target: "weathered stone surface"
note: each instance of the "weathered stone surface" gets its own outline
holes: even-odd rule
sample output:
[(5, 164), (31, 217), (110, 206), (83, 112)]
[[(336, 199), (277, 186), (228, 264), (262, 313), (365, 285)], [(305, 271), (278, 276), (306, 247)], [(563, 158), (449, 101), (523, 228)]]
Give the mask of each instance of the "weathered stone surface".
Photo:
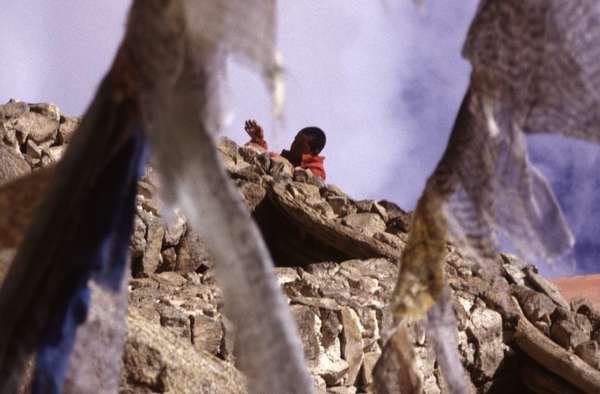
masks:
[(16, 131), (17, 137), (21, 143), (25, 143), (28, 138), (29, 138), (38, 143), (54, 140), (58, 131), (59, 124), (58, 119), (52, 119), (39, 113), (33, 112), (25, 112), (15, 119), (9, 126)]
[(215, 355), (221, 354), (221, 345), (223, 340), (224, 334), (223, 324), (216, 318), (205, 316), (201, 314), (190, 315), (190, 319), (192, 330), (192, 343), (195, 349)]
[(497, 312), (486, 308), (477, 307), (471, 312), (470, 323), (467, 328), (467, 334), (473, 338), (477, 349), (475, 353), (474, 365), (478, 373), (481, 374), (481, 381), (489, 380), (493, 377), (504, 358), (504, 352), (506, 347), (503, 342), (503, 331), (501, 315)]
[(0, 119), (12, 119), (17, 118), (28, 111), (29, 111), (29, 107), (27, 103), (12, 99), (5, 104), (0, 106)]
[(11, 148), (4, 145), (0, 144), (0, 184), (31, 172), (31, 168), (27, 162), (20, 153)]
[(154, 323), (147, 321), (133, 309), (128, 315), (128, 333), (123, 357), (124, 367), (122, 371), (120, 393), (156, 392), (165, 393), (204, 393), (208, 394), (219, 393), (245, 393), (244, 380), (240, 373), (227, 363), (208, 354), (196, 351), (184, 343), (178, 338)]
[(130, 244), (130, 249), (132, 258), (140, 258), (143, 256), (146, 245), (146, 234), (147, 228), (145, 222), (137, 215), (135, 215), (134, 220), (134, 228), (132, 238)]
[[(262, 230), (266, 221), (275, 221), (276, 238), (265, 237), (272, 252), (275, 244), (286, 252), (281, 260), (293, 266), (276, 268), (278, 279), (296, 317), (310, 368), (320, 392), (340, 393), (365, 392), (374, 388), (373, 371), (386, 345), (380, 337), (389, 335), (390, 317), (385, 308), (395, 284), (400, 254), (404, 248), (411, 217), (392, 202), (367, 200), (355, 201), (334, 185), (326, 185), (307, 171), (294, 169), (284, 160), (279, 161), (252, 147), (238, 147), (231, 141), (225, 141), (220, 147), (224, 163)], [(132, 331), (126, 360), (122, 392), (156, 392), (188, 389), (187, 383), (174, 380), (200, 373), (198, 368), (177, 364), (184, 359), (193, 361), (207, 352), (220, 358), (204, 365), (228, 372), (235, 361), (233, 334), (235, 329), (221, 313), (222, 297), (213, 277), (212, 262), (199, 235), (187, 226), (182, 216), (166, 222), (161, 216), (157, 175), (149, 168), (139, 185), (131, 253), (136, 278), (129, 281), (130, 314), (135, 313), (159, 339), (150, 341), (134, 337), (146, 331)], [(545, 279), (515, 256), (503, 255), (481, 270), (477, 261), (465, 257), (453, 245), (447, 245), (446, 276), (452, 291), (457, 320), (459, 353), (468, 375), (468, 385), (476, 392), (519, 392), (521, 386), (522, 353), (515, 339), (520, 307), (536, 333), (547, 340), (550, 335), (597, 368), (597, 341), (600, 337), (600, 316), (586, 302), (567, 302)], [(17, 106), (5, 112), (0, 105), (0, 149), (11, 149), (27, 166), (34, 165), (35, 173), (27, 176), (44, 183), (42, 167), (58, 160), (79, 120), (54, 113), (51, 107), (36, 106), (33, 113), (59, 123), (57, 133), (50, 139), (39, 142), (15, 130), (11, 110), (17, 118), (29, 111), (29, 106)], [(411, 322), (403, 346), (385, 356), (398, 367), (398, 356), (406, 356), (404, 372), (412, 370), (414, 374), (403, 374), (405, 388), (418, 381), (424, 393), (441, 393), (447, 390), (423, 322)], [(20, 210), (27, 200), (7, 185), (0, 188), (0, 208), (10, 214), (11, 220), (0, 219), (0, 276), (5, 272), (31, 213), (30, 209)], [(536, 370), (536, 379), (556, 382), (561, 372)], [(18, 186), (39, 193), (39, 185), (24, 182)], [(400, 382), (396, 374), (386, 387), (395, 388)], [(174, 343), (175, 349), (162, 349), (165, 339)], [(180, 360), (172, 359), (178, 353), (187, 355)], [(570, 360), (579, 359), (569, 349)], [(526, 366), (538, 362), (527, 359)]]
[(351, 208), (353, 206), (348, 203), (348, 197), (335, 195), (331, 195), (327, 197), (326, 196), (326, 200), (331, 207), (334, 213), (339, 216), (343, 217), (349, 214), (357, 212), (355, 206), (353, 212)]
[(174, 246), (178, 244), (186, 230), (187, 226), (187, 221), (185, 217), (179, 212), (175, 212), (174, 217), (167, 224), (165, 232), (164, 244), (167, 246)]
[(554, 301), (558, 305), (569, 310), (570, 306), (569, 304), (560, 292), (558, 287), (547, 280), (537, 273), (537, 269), (533, 266), (529, 266), (525, 268), (525, 271), (528, 279), (536, 289), (544, 293)]
[(177, 254), (176, 269), (179, 272), (194, 272), (202, 266), (206, 267), (210, 267), (213, 265), (212, 260), (207, 251), (206, 246), (197, 232), (189, 228), (180, 241)]
[(271, 161), (270, 174), (276, 182), (279, 182), (293, 179), (293, 172), (294, 168), (286, 159), (280, 156), (276, 156), (272, 158), (271, 157)]
[(367, 236), (372, 236), (376, 233), (380, 232), (384, 232), (386, 229), (386, 225), (382, 218), (378, 215), (373, 213), (365, 212), (348, 215), (344, 219), (343, 223), (358, 230)]
[(266, 190), (261, 184), (249, 182), (245, 182), (240, 188), (244, 200), (251, 211), (252, 211), (262, 202), (266, 195)]
[(594, 340), (589, 340), (578, 344), (575, 348), (575, 353), (583, 360), (591, 366), (596, 369), (600, 369), (600, 346), (598, 342)]
[(346, 385), (354, 385), (362, 364), (363, 358), (363, 342), (362, 338), (363, 330), (359, 319), (356, 313), (353, 309), (347, 307), (341, 308), (341, 313), (343, 329), (343, 338), (344, 340), (343, 353), (345, 360), (349, 363), (349, 368), (345, 382)]
[(537, 292), (523, 286), (515, 287), (515, 294), (527, 318), (533, 323), (540, 321), (544, 321), (545, 323), (550, 324), (550, 317), (556, 309), (556, 305), (549, 297), (542, 293)]
[(73, 134), (79, 125), (81, 121), (81, 119), (77, 117), (69, 117), (61, 116), (60, 121), (58, 132), (58, 138), (59, 142), (65, 144), (69, 143)]
[(292, 314), (299, 328), (300, 337), (304, 347), (305, 358), (314, 365), (318, 360), (321, 353), (319, 335), (321, 326), (321, 322), (319, 318), (310, 307), (299, 305), (292, 305), (291, 308)]
[(569, 320), (560, 320), (553, 323), (551, 327), (550, 334), (551, 338), (557, 343), (567, 349), (572, 349), (589, 339), (589, 335), (578, 329), (577, 325), (573, 322)]
[(166, 271), (177, 271), (177, 255), (175, 250), (173, 247), (169, 247), (161, 252), (162, 259), (162, 263), (159, 270)]
[(147, 245), (141, 261), (141, 267), (134, 267), (134, 272), (152, 273), (156, 272), (162, 260), (161, 252), (162, 244), (165, 232), (164, 228), (158, 220), (152, 222), (148, 225), (147, 236)]

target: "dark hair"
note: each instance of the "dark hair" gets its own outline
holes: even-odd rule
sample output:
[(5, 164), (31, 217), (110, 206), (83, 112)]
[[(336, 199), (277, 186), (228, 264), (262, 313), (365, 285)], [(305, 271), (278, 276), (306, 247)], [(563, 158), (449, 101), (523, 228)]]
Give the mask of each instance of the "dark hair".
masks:
[(325, 146), (326, 142), (326, 136), (322, 129), (315, 127), (305, 127), (299, 131), (299, 134), (305, 135), (309, 137), (309, 144), (312, 154), (318, 154), (322, 151)]

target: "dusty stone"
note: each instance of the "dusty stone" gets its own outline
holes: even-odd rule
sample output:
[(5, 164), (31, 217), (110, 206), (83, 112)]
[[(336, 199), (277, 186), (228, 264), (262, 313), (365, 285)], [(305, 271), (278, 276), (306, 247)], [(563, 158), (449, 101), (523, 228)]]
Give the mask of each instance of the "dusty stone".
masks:
[(404, 210), (397, 205), (393, 202), (386, 200), (381, 200), (377, 203), (384, 208), (388, 214), (389, 219), (401, 219), (405, 222), (405, 226), (410, 229), (410, 224), (412, 220), (412, 214)]
[(575, 353), (582, 359), (591, 366), (596, 369), (600, 369), (600, 346), (597, 341), (593, 340), (589, 340), (581, 343), (575, 347)]
[(235, 166), (227, 168), (232, 178), (237, 181), (245, 181), (257, 183), (261, 181), (261, 174), (257, 172), (257, 167), (251, 164), (244, 161), (239, 161)]
[(339, 385), (342, 381), (344, 377), (348, 370), (349, 366), (347, 362), (342, 359), (332, 360), (325, 355), (320, 355), (317, 366), (314, 368), (314, 372), (323, 378), (328, 386)]
[(29, 110), (28, 104), (24, 102), (11, 99), (5, 104), (0, 106), (0, 118), (3, 119), (17, 118)]
[(522, 270), (509, 264), (504, 264), (503, 267), (507, 276), (511, 281), (513, 283), (521, 286), (525, 286), (525, 279), (526, 275), (524, 274)]
[(376, 201), (370, 200), (359, 200), (355, 201), (355, 204), (359, 213), (367, 213), (372, 212), (373, 206), (375, 202)]
[(305, 169), (300, 167), (296, 167), (293, 172), (293, 180), (297, 182), (302, 182), (306, 183), (308, 180), (310, 175), (308, 171)]
[(314, 364), (321, 354), (319, 332), (320, 332), (321, 322), (318, 316), (314, 313), (312, 309), (306, 306), (298, 305), (291, 305), (291, 312), (298, 326), (299, 330), (300, 338), (303, 344), (305, 357), (309, 362)]
[(25, 112), (13, 121), (11, 126), (16, 132), (18, 138), (21, 144), (26, 143), (27, 137), (38, 143), (54, 140), (59, 127), (58, 119), (51, 119), (41, 114), (33, 112)]
[(66, 144), (69, 143), (73, 134), (78, 127), (82, 119), (75, 117), (67, 117), (61, 116), (60, 122), (57, 139), (58, 137), (59, 142)]
[(351, 212), (349, 207), (348, 200), (345, 196), (331, 195), (327, 197), (326, 196), (326, 200), (331, 207), (334, 213), (339, 216), (342, 217), (355, 212)]
[(293, 172), (294, 168), (288, 160), (280, 156), (275, 156), (271, 158), (271, 163), (270, 174), (275, 181), (279, 182), (287, 180), (291, 180), (293, 177)]
[(285, 284), (292, 283), (300, 279), (298, 273), (295, 268), (289, 267), (275, 267), (275, 271), (277, 275), (277, 279), (280, 286), (282, 286)]
[(302, 196), (307, 203), (313, 202), (321, 200), (321, 196), (320, 191), (318, 187), (313, 185), (299, 182), (293, 182), (290, 186), (300, 192)]
[[(336, 347), (339, 347), (339, 336), (344, 326), (340, 320), (339, 313), (338, 311), (324, 309), (320, 309), (319, 314), (322, 323), (320, 333), (321, 331), (321, 343), (323, 348), (332, 350), (336, 353), (331, 356), (337, 358), (342, 356), (341, 347), (338, 354)], [(332, 351), (328, 352), (332, 354)]]
[(467, 329), (467, 333), (474, 338), (477, 348), (475, 355), (474, 365), (484, 380), (491, 379), (499, 367), (504, 357), (504, 352), (505, 346), (502, 339), (503, 329), (501, 316), (498, 312), (480, 307), (476, 307), (471, 313), (470, 324)]
[[(137, 195), (136, 200), (137, 204), (139, 204), (144, 211), (148, 213), (148, 215), (141, 215), (142, 217), (146, 216), (150, 216), (153, 218), (150, 220), (146, 220), (147, 224), (156, 218), (160, 218), (160, 208), (158, 200), (154, 196), (147, 197), (141, 193)], [(163, 223), (160, 224), (164, 227)]]
[(156, 271), (160, 264), (162, 259), (161, 252), (162, 244), (164, 236), (164, 229), (158, 221), (154, 221), (148, 226), (147, 235), (147, 245), (142, 260), (142, 267), (138, 270), (145, 273), (152, 273)]
[(386, 222), (389, 220), (389, 216), (386, 209), (383, 206), (376, 202), (373, 202), (372, 209), (371, 207), (371, 212), (379, 214), (384, 221)]
[(185, 277), (180, 274), (176, 272), (171, 272), (167, 271), (156, 274), (150, 276), (162, 286), (181, 287), (185, 285), (187, 281)]
[(260, 185), (256, 183), (249, 182), (245, 182), (240, 188), (243, 197), (246, 204), (252, 212), (261, 202), (262, 202), (266, 195), (266, 189)]
[(332, 219), (336, 217), (336, 215), (331, 207), (326, 201), (320, 199), (312, 202), (307, 202), (307, 206), (308, 205), (321, 215), (327, 219)]
[(124, 364), (121, 377), (120, 393), (130, 394), (144, 392), (156, 392), (222, 394), (245, 393), (244, 380), (241, 374), (230, 365), (206, 353), (196, 351), (175, 335), (157, 325), (148, 322), (135, 311), (130, 311), (128, 318), (128, 329), (127, 340), (123, 356)]
[(381, 351), (371, 351), (373, 352), (368, 352), (364, 354), (363, 367), (361, 371), (362, 372), (361, 377), (363, 382), (365, 386), (370, 386), (373, 382), (373, 373), (375, 366), (381, 355)]
[(327, 389), (327, 393), (330, 394), (356, 394), (357, 390), (356, 391), (356, 387), (350, 386), (334, 386), (336, 387), (331, 387)]
[(161, 303), (157, 303), (156, 309), (159, 314), (160, 325), (167, 328), (175, 334), (185, 339), (191, 343), (191, 334), (190, 319), (187, 314), (171, 305)]
[(415, 351), (417, 355), (417, 365), (421, 374), (421, 379), (423, 382), (423, 393), (430, 394), (438, 394), (441, 392), (435, 372), (435, 367), (436, 357), (431, 348), (421, 347), (417, 347)]
[(55, 104), (49, 103), (32, 103), (34, 104), (29, 104), (29, 108), (30, 112), (38, 113), (51, 120), (55, 121), (59, 121), (61, 116), (59, 108)]
[(589, 335), (586, 335), (583, 331), (579, 330), (577, 326), (574, 322), (567, 320), (560, 320), (553, 323), (551, 327), (550, 334), (551, 338), (557, 343), (566, 349), (572, 349), (576, 347), (580, 344), (590, 339)]
[(65, 150), (65, 146), (52, 146), (54, 147), (50, 147), (44, 151), (48, 156), (50, 160), (51, 163), (56, 163), (61, 159), (63, 155)]
[(174, 219), (167, 225), (165, 233), (164, 242), (167, 246), (174, 246), (178, 244), (186, 230), (187, 226), (187, 220), (183, 215), (176, 211)]
[(240, 160), (239, 149), (238, 145), (230, 139), (225, 137), (225, 138), (220, 139), (217, 145), (217, 149), (224, 155), (234, 160), (235, 164)]
[(135, 215), (134, 220), (134, 228), (132, 238), (130, 242), (130, 249), (132, 258), (141, 258), (143, 255), (146, 248), (146, 225), (142, 219), (137, 215)]
[(213, 264), (212, 259), (208, 253), (206, 246), (197, 232), (190, 228), (188, 229), (182, 238), (179, 244), (179, 248), (177, 251), (177, 257), (176, 270), (179, 272), (193, 272), (203, 265), (206, 267), (212, 267)]
[(570, 300), (571, 310), (575, 312), (583, 315), (588, 318), (593, 328), (600, 327), (600, 313), (595, 309), (590, 301), (582, 297), (576, 297)]
[(532, 266), (527, 266), (525, 270), (527, 278), (533, 285), (536, 288), (544, 293), (558, 305), (564, 308), (568, 309), (570, 308), (569, 304), (560, 292), (559, 288), (538, 274), (536, 269)]
[(347, 307), (341, 308), (341, 313), (343, 329), (343, 336), (344, 342), (343, 351), (344, 359), (348, 362), (349, 366), (345, 381), (345, 385), (354, 385), (362, 364), (363, 358), (363, 354), (362, 327), (359, 319), (356, 313), (353, 309)]
[(35, 159), (41, 159), (42, 155), (42, 151), (33, 140), (29, 139), (26, 143), (26, 154), (31, 157)]
[(346, 216), (343, 220), (343, 223), (358, 230), (364, 234), (368, 236), (372, 236), (376, 233), (385, 231), (386, 227), (385, 223), (379, 215), (368, 212), (363, 213), (358, 213)]
[(221, 351), (221, 344), (223, 339), (224, 333), (223, 327), (220, 321), (217, 319), (198, 314), (196, 315), (190, 315), (191, 330), (192, 336), (191, 338), (194, 348), (200, 351), (204, 351), (214, 355), (219, 355)]
[(0, 184), (31, 172), (31, 168), (22, 155), (13, 149), (0, 144)]
[(550, 317), (556, 309), (556, 305), (549, 297), (542, 293), (537, 292), (525, 287), (517, 287), (515, 292), (523, 311), (528, 319), (533, 323), (543, 319), (545, 322), (550, 323)]
[(378, 240), (396, 248), (401, 249), (405, 247), (406, 243), (403, 239), (395, 235), (391, 234), (387, 232), (378, 232), (373, 235), (374, 239)]
[(525, 281), (526, 275), (523, 270), (525, 265), (518, 257), (511, 254), (506, 253), (502, 253), (500, 256), (502, 261), (502, 267), (504, 271), (505, 276), (509, 279), (511, 283), (522, 286), (525, 286)]
[(239, 147), (238, 150), (239, 155), (248, 163), (254, 163), (254, 160), (265, 153), (265, 149), (258, 145), (251, 143)]
[(162, 258), (162, 264), (160, 268), (161, 270), (168, 271), (175, 271), (177, 267), (176, 268), (177, 257), (175, 249), (171, 247), (166, 249), (161, 252)]
[(580, 313), (575, 313), (574, 316), (574, 320), (576, 325), (581, 332), (585, 335), (589, 337), (591, 335), (592, 329), (592, 325), (589, 319), (584, 314)]

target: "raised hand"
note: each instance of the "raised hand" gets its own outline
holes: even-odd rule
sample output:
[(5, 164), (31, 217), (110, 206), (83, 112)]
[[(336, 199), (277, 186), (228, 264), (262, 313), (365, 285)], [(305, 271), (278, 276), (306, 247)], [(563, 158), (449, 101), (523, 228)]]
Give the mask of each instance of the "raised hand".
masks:
[(245, 124), (244, 129), (251, 138), (253, 140), (263, 140), (264, 138), (264, 133), (262, 127), (258, 124), (256, 120), (252, 119), (245, 121)]

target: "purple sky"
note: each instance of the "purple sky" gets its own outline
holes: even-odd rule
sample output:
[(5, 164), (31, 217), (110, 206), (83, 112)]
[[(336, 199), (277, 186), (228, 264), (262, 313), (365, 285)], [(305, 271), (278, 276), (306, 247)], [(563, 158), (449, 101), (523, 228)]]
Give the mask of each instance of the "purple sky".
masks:
[[(269, 97), (260, 79), (250, 71), (234, 63), (229, 64), (229, 84), (224, 90), (229, 110), (224, 134), (243, 144), (246, 138), (242, 128), (244, 119), (255, 118), (263, 124), (272, 150), (279, 150), (288, 146), (298, 129), (308, 125), (318, 125), (327, 132), (328, 144), (324, 151), (329, 180), (356, 198), (385, 198), (396, 202), (405, 209), (413, 209), (427, 177), (442, 153), (468, 79), (469, 67), (459, 53), (478, 0), (430, 1), (420, 8), (412, 2), (327, 0), (323, 1), (296, 0), (279, 2), (279, 43), (286, 69), (287, 103), (284, 123), (275, 123), (272, 119)], [(84, 111), (101, 77), (107, 70), (123, 32), (128, 1), (106, 0), (99, 2), (67, 0), (21, 0), (2, 5), (0, 33), (5, 38), (0, 45), (0, 102), (15, 98), (31, 102), (52, 101), (68, 114), (79, 115)], [(553, 184), (577, 235), (586, 240), (585, 262), (579, 268), (598, 270), (595, 261), (599, 226), (590, 217), (600, 218), (600, 198), (596, 198), (597, 182), (591, 182), (598, 169), (598, 147), (556, 138), (537, 138), (533, 141), (532, 157)]]

